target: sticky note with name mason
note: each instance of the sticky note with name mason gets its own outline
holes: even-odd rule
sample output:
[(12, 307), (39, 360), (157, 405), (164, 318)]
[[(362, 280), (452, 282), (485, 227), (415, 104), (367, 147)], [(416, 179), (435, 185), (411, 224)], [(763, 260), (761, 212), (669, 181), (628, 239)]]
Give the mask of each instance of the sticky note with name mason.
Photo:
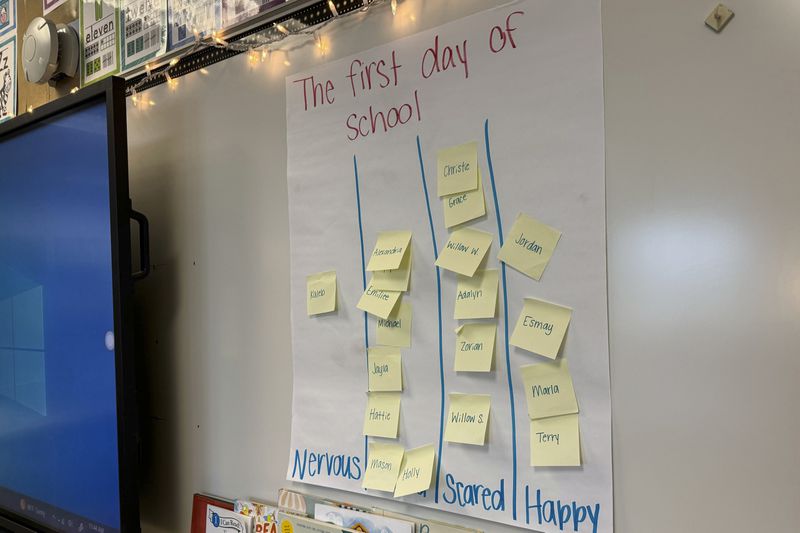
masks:
[(365, 414), (363, 431), (364, 435), (390, 438), (397, 438), (398, 434), (400, 411), (401, 393), (397, 392), (369, 392)]
[(482, 322), (464, 324), (456, 329), (455, 366), (455, 371), (478, 372), (491, 372), (492, 364), (494, 357), (496, 333), (497, 327), (496, 323)]
[(401, 354), (399, 348), (382, 346), (370, 347), (368, 351), (368, 381), (369, 391), (402, 391), (403, 386), (402, 373)]
[(541, 466), (556, 467), (581, 466), (580, 437), (578, 414), (565, 415), (541, 419), (531, 421), (531, 466)]
[(485, 395), (449, 393), (450, 402), (444, 438), (446, 442), (462, 443), (476, 445), (485, 445), (491, 402), (491, 396)]
[(477, 142), (472, 142), (439, 150), (437, 160), (437, 172), (438, 196), (445, 196), (467, 191), (475, 190), (478, 186)]
[(484, 193), (480, 170), (478, 168), (478, 187), (473, 191), (467, 191), (442, 197), (445, 226), (449, 228), (478, 218), (486, 214), (485, 198)]
[(555, 360), (559, 352), (571, 318), (572, 309), (541, 300), (526, 297), (525, 302), (509, 342), (513, 345), (518, 347)]
[(556, 362), (527, 365), (521, 368), (530, 419), (536, 419), (578, 413), (578, 407), (572, 379), (566, 359), (562, 358)]
[(398, 268), (393, 270), (373, 271), (370, 284), (379, 289), (394, 291), (408, 291), (411, 271), (411, 260), (412, 252), (410, 248), (403, 258)]
[(458, 279), (454, 318), (457, 319), (495, 318), (496, 314), (499, 280), (499, 269), (488, 269), (486, 270), (479, 270), (471, 277), (458, 275)]
[(435, 455), (435, 447), (431, 444), (406, 451), (404, 455), (398, 476), (394, 494), (394, 497), (399, 497), (424, 491), (429, 489), (432, 483), (436, 456)]
[(406, 347), (411, 347), (411, 341), (412, 310), (411, 303), (401, 300), (387, 319), (379, 318), (377, 322), (376, 335), (378, 344), (387, 346)]
[(399, 268), (410, 247), (411, 231), (385, 231), (378, 234), (377, 240), (366, 269), (368, 271), (374, 271), (393, 270)]
[(404, 455), (405, 451), (403, 447), (397, 444), (374, 442), (370, 442), (368, 446), (368, 460), (362, 485), (363, 488), (390, 492), (394, 492)]
[(309, 316), (331, 312), (336, 310), (337, 299), (336, 290), (337, 287), (335, 270), (307, 276), (307, 312)]
[(524, 214), (519, 214), (506, 238), (497, 258), (506, 264), (536, 280), (540, 280), (561, 236), (561, 232), (542, 223)]
[(440, 267), (470, 277), (474, 275), (487, 252), (493, 239), (492, 234), (470, 228), (464, 228), (452, 232), (448, 241), (440, 253), (435, 264)]
[(357, 308), (380, 318), (388, 318), (397, 305), (402, 293), (394, 291), (387, 291), (376, 288), (369, 284), (368, 286), (357, 304)]

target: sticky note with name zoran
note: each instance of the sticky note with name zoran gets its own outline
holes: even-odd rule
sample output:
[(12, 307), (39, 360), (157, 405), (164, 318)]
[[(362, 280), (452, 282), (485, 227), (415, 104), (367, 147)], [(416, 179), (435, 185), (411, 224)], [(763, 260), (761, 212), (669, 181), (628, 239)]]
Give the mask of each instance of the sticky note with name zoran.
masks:
[(531, 421), (530, 429), (531, 447), (531, 466), (550, 467), (581, 466), (580, 436), (578, 414), (565, 415), (535, 420)]
[(411, 303), (401, 300), (387, 319), (379, 318), (377, 322), (376, 335), (378, 344), (387, 346), (406, 347), (411, 347), (411, 341), (412, 310)]
[(572, 309), (541, 300), (526, 297), (525, 302), (509, 342), (513, 345), (523, 349), (551, 359), (556, 359), (558, 355), (570, 322)]
[(487, 395), (453, 393), (449, 395), (450, 402), (444, 438), (446, 442), (462, 443), (481, 446), (485, 444), (491, 403), (491, 396)]
[(368, 351), (368, 377), (369, 391), (373, 392), (378, 391), (402, 391), (403, 386), (402, 373), (401, 354), (399, 348), (382, 346), (370, 347)]
[(363, 431), (364, 435), (388, 438), (397, 438), (398, 434), (400, 411), (401, 397), (401, 393), (397, 392), (369, 392), (365, 414)]
[(411, 270), (411, 261), (412, 251), (410, 248), (403, 258), (398, 268), (393, 270), (373, 271), (370, 284), (378, 289), (403, 292), (409, 290), (409, 285)]
[(494, 357), (497, 325), (494, 323), (482, 322), (465, 324), (456, 329), (455, 365), (454, 371), (479, 372), (491, 372), (492, 364)]
[(388, 291), (378, 289), (371, 285), (368, 286), (357, 304), (357, 308), (383, 319), (387, 319), (395, 308), (401, 296), (402, 292)]
[(453, 232), (442, 250), (439, 254), (435, 264), (440, 267), (470, 277), (474, 275), (488, 251), (493, 239), (492, 234), (470, 228), (463, 228)]
[(486, 270), (479, 270), (471, 277), (459, 275), (458, 279), (455, 305), (454, 318), (461, 319), (494, 318), (496, 314), (499, 280), (499, 269), (488, 269)]
[(403, 447), (399, 445), (388, 443), (370, 442), (368, 446), (368, 460), (363, 482), (362, 487), (366, 489), (371, 489), (389, 492), (393, 492), (397, 482), (405, 451)]
[(411, 236), (411, 231), (385, 231), (378, 234), (377, 240), (366, 269), (368, 271), (375, 271), (394, 270), (400, 268), (403, 259), (407, 254), (410, 246)]
[(336, 271), (329, 271), (307, 276), (307, 312), (309, 316), (331, 312), (336, 310), (337, 299), (336, 290)]
[(572, 379), (566, 359), (562, 358), (556, 362), (522, 366), (521, 371), (525, 387), (529, 418), (536, 419), (578, 413), (578, 407)]
[(398, 476), (394, 494), (394, 497), (399, 497), (424, 491), (430, 488), (433, 478), (435, 462), (436, 458), (434, 446), (431, 444), (406, 451), (404, 455)]
[(450, 195), (462, 192), (475, 190), (478, 186), (477, 142), (472, 142), (443, 149), (438, 151), (437, 164), (438, 197)]
[(524, 214), (519, 214), (506, 238), (497, 258), (517, 270), (536, 280), (540, 280), (543, 273), (549, 262), (561, 236), (561, 232), (542, 223)]
[(467, 191), (442, 197), (445, 226), (448, 228), (476, 219), (486, 214), (485, 198), (480, 171), (478, 169), (478, 187), (473, 191)]

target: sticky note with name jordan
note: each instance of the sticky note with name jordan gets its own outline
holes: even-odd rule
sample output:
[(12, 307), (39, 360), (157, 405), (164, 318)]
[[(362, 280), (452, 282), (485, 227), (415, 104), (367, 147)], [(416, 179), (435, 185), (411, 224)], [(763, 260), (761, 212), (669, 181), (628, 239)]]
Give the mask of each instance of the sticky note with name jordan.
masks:
[(467, 191), (442, 197), (445, 226), (450, 228), (478, 218), (486, 214), (485, 198), (484, 193), (480, 170), (478, 170), (478, 187), (473, 191)]
[(401, 397), (401, 393), (397, 392), (369, 392), (365, 414), (363, 431), (364, 435), (389, 438), (397, 438), (398, 434), (400, 411)]
[(409, 285), (411, 270), (411, 261), (412, 251), (410, 248), (403, 258), (398, 268), (393, 270), (373, 271), (370, 284), (376, 288), (386, 290), (403, 292), (409, 290)]
[(411, 303), (401, 300), (387, 319), (379, 318), (377, 321), (376, 334), (378, 345), (402, 347), (411, 347), (411, 341), (412, 310)]
[(431, 444), (406, 451), (404, 455), (398, 476), (394, 494), (394, 497), (399, 497), (424, 491), (429, 489), (432, 483), (436, 456), (434, 446)]
[(329, 271), (307, 276), (307, 310), (308, 316), (316, 315), (331, 312), (336, 310), (337, 299), (336, 290), (337, 287), (335, 271)]
[(561, 416), (532, 420), (530, 427), (531, 449), (531, 466), (550, 467), (581, 466), (580, 437), (578, 414), (570, 414)]
[(494, 318), (496, 314), (499, 280), (499, 269), (488, 269), (486, 270), (479, 270), (471, 277), (459, 275), (458, 279), (455, 305), (454, 318), (461, 319)]
[(553, 359), (557, 358), (571, 319), (572, 309), (541, 300), (526, 297), (523, 308), (520, 314), (510, 340), (510, 344), (531, 352)]
[(402, 373), (401, 354), (399, 348), (382, 346), (370, 347), (368, 351), (368, 381), (369, 391), (402, 391), (403, 386)]
[(448, 241), (440, 253), (435, 264), (440, 267), (470, 277), (474, 275), (489, 249), (493, 238), (492, 234), (470, 228), (464, 228), (452, 232)]
[(530, 419), (536, 419), (578, 413), (578, 407), (572, 379), (566, 359), (562, 358), (555, 362), (527, 365), (521, 368)]
[(393, 270), (399, 268), (410, 247), (411, 231), (385, 231), (378, 234), (377, 240), (366, 269), (368, 271), (374, 271)]
[(357, 308), (383, 319), (387, 319), (395, 308), (401, 296), (402, 292), (380, 290), (368, 284), (368, 286), (357, 304)]
[(455, 363), (454, 371), (477, 372), (491, 372), (494, 357), (497, 326), (494, 322), (465, 323), (456, 329)]
[(437, 156), (437, 180), (439, 197), (475, 190), (478, 186), (477, 142), (471, 142), (439, 150)]
[(491, 403), (491, 396), (487, 395), (450, 393), (449, 398), (450, 402), (444, 438), (446, 442), (462, 443), (481, 446), (485, 444)]
[(536, 280), (540, 280), (542, 275), (550, 260), (561, 236), (561, 232), (542, 223), (524, 214), (519, 214), (506, 238), (497, 258), (517, 270)]
[(404, 455), (405, 451), (403, 447), (397, 444), (374, 442), (370, 442), (368, 446), (368, 460), (362, 485), (363, 488), (390, 492), (394, 492)]

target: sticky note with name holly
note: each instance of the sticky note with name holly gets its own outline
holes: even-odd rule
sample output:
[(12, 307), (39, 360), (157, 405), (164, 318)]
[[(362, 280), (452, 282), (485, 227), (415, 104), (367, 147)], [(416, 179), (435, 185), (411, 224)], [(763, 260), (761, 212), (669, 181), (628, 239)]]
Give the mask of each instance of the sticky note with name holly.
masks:
[(523, 366), (521, 368), (530, 419), (536, 419), (578, 413), (578, 407), (573, 382), (566, 359), (562, 358), (557, 361)]
[(491, 403), (491, 396), (487, 395), (472, 394), (450, 393), (449, 398), (450, 402), (444, 438), (446, 442), (462, 443), (481, 446), (485, 444)]
[(403, 259), (407, 254), (410, 247), (411, 235), (411, 231), (385, 231), (378, 234), (377, 240), (366, 269), (368, 271), (377, 271), (394, 270), (400, 268)]
[(411, 341), (412, 310), (411, 303), (401, 300), (387, 319), (379, 318), (377, 321), (376, 334), (378, 345), (402, 347), (411, 347)]
[(362, 488), (390, 492), (394, 492), (405, 451), (403, 447), (397, 444), (374, 442), (370, 442), (368, 446), (368, 460), (362, 484)]
[(561, 236), (561, 232), (538, 221), (524, 214), (519, 214), (506, 238), (497, 258), (517, 270), (536, 280), (540, 280), (542, 275), (550, 260)]
[(491, 372), (494, 357), (497, 326), (494, 322), (465, 323), (456, 329), (455, 363), (454, 371), (477, 372)]
[(331, 312), (336, 310), (337, 301), (336, 288), (336, 271), (329, 271), (307, 276), (307, 312), (308, 316), (316, 315)]
[(401, 397), (401, 393), (397, 392), (367, 392), (368, 397), (367, 406), (365, 411), (363, 435), (390, 438), (397, 438), (398, 434), (400, 411)]
[(462, 192), (475, 190), (478, 186), (477, 142), (472, 142), (439, 150), (437, 156), (437, 180), (439, 197), (450, 195)]
[(471, 277), (459, 275), (458, 279), (455, 305), (454, 318), (459, 319), (493, 318), (496, 316), (499, 280), (499, 269), (488, 269), (486, 270), (479, 270)]
[(397, 305), (402, 293), (394, 291), (387, 291), (376, 288), (369, 284), (357, 304), (357, 308), (368, 313), (384, 319), (388, 318)]
[(493, 239), (493, 234), (470, 228), (463, 228), (452, 232), (448, 241), (439, 254), (435, 264), (440, 267), (470, 277), (474, 275), (489, 249)]
[(450, 228), (478, 218), (486, 214), (485, 198), (484, 193), (480, 170), (478, 168), (478, 187), (473, 191), (466, 191), (442, 197), (445, 227)]
[(398, 268), (393, 270), (373, 271), (370, 284), (378, 289), (403, 292), (408, 291), (411, 271), (411, 261), (412, 251), (410, 248), (403, 258)]
[(560, 350), (571, 319), (572, 309), (541, 300), (530, 298), (526, 298), (509, 343), (523, 349), (551, 359), (556, 359)]
[(548, 467), (568, 467), (581, 465), (580, 437), (578, 414), (566, 415), (534, 420), (530, 424), (531, 452), (530, 462), (531, 466)]
[(403, 386), (401, 353), (399, 348), (383, 346), (369, 347), (368, 354), (368, 381), (369, 391), (402, 391)]
[(436, 458), (434, 446), (431, 444), (406, 451), (403, 457), (394, 492), (394, 497), (399, 497), (428, 490), (432, 483)]

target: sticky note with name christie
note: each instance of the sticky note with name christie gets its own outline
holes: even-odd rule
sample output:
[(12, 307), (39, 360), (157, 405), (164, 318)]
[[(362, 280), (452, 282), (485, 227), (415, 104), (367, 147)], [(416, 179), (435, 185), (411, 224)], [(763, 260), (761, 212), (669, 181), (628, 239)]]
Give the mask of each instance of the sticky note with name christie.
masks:
[(437, 180), (439, 197), (450, 195), (462, 192), (475, 190), (478, 186), (477, 142), (468, 143), (439, 150), (437, 160)]
[(496, 314), (499, 280), (499, 269), (488, 269), (486, 270), (479, 270), (471, 277), (458, 275), (458, 279), (455, 305), (454, 318), (461, 319), (494, 318)]
[(524, 214), (519, 214), (506, 238), (497, 258), (506, 264), (536, 280), (540, 280), (543, 273), (550, 260), (558, 242), (561, 236), (561, 232), (542, 223)]
[(562, 358), (556, 362), (527, 365), (521, 368), (530, 419), (536, 419), (578, 413), (578, 407), (572, 379), (568, 366), (567, 360)]
[(368, 381), (369, 391), (402, 391), (403, 386), (402, 373), (401, 354), (399, 348), (380, 346), (370, 347), (368, 351)]
[(411, 347), (411, 341), (412, 310), (411, 303), (401, 300), (387, 319), (379, 318), (377, 322), (376, 333), (377, 341), (379, 345), (402, 347)]
[(403, 292), (409, 290), (409, 285), (411, 270), (411, 261), (412, 251), (410, 248), (403, 258), (398, 268), (393, 270), (373, 271), (370, 284), (379, 289), (394, 291), (399, 291)]
[(486, 214), (486, 210), (484, 193), (480, 170), (478, 168), (478, 187), (473, 191), (467, 191), (442, 197), (445, 226), (448, 228), (476, 219)]
[(411, 235), (411, 231), (385, 231), (378, 234), (377, 240), (366, 269), (368, 271), (375, 271), (394, 270), (400, 268), (403, 259), (407, 254), (410, 245)]
[(531, 450), (531, 466), (550, 467), (581, 466), (580, 437), (578, 414), (571, 414), (561, 416), (532, 420), (530, 426)]
[(470, 228), (463, 228), (453, 232), (438, 257), (435, 264), (440, 267), (470, 277), (474, 275), (489, 249), (493, 239), (492, 234)]
[(431, 444), (407, 451), (403, 457), (402, 463), (398, 474), (394, 497), (399, 497), (424, 491), (430, 488), (433, 478), (436, 455), (434, 446)]
[(449, 398), (450, 402), (444, 438), (446, 442), (462, 443), (481, 446), (485, 444), (491, 403), (491, 396), (487, 395), (450, 393)]
[(531, 352), (553, 359), (557, 358), (571, 319), (572, 309), (541, 300), (530, 298), (526, 298), (521, 312), (510, 340), (510, 344)]
[(454, 371), (479, 372), (491, 372), (494, 356), (497, 325), (493, 322), (466, 323), (456, 329), (455, 364)]
[(401, 398), (401, 393), (397, 392), (369, 392), (365, 414), (363, 431), (364, 435), (389, 438), (397, 438), (398, 434)]
[(387, 291), (378, 289), (371, 285), (368, 286), (357, 304), (357, 308), (383, 319), (387, 319), (396, 307), (402, 293), (394, 291)]
[(403, 447), (399, 445), (388, 443), (370, 442), (368, 446), (368, 459), (362, 487), (366, 489), (371, 489), (389, 492), (394, 492), (404, 455), (405, 451)]
[(336, 271), (330, 271), (307, 276), (307, 312), (309, 316), (331, 312), (336, 310), (337, 297), (336, 292)]

